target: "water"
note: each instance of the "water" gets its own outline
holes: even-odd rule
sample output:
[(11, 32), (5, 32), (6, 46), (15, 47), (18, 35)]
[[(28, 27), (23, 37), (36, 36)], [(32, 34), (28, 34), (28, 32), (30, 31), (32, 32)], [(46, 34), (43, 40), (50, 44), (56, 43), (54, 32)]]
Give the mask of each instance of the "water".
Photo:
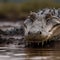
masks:
[[(21, 48), (23, 47), (19, 48), (13, 47), (13, 48), (11, 47), (7, 48), (9, 47), (2, 48), (1, 46), (0, 51), (0, 60), (60, 60), (60, 51), (59, 47), (55, 46), (53, 48), (49, 47), (50, 48)], [(58, 45), (59, 45), (59, 44), (58, 43)]]
[(13, 45), (9, 47), (0, 47), (0, 60), (60, 60), (60, 46), (59, 48), (60, 42), (58, 40), (56, 43), (55, 41), (52, 47), (51, 46), (42, 48), (25, 48), (21, 47), (19, 48)]
[[(5, 45), (3, 44), (3, 47), (0, 47), (0, 60), (60, 60), (60, 41), (56, 41), (52, 43), (52, 45), (51, 46), (45, 47), (44, 48), (26, 48), (24, 46), (22, 43), (21, 45), (16, 45), (16, 44), (9, 44), (9, 45)], [(15, 23), (14, 24), (10, 22), (11, 23), (3, 22), (0, 24), (0, 27), (4, 30), (4, 29), (6, 30), (8, 25), (15, 27), (14, 26), (20, 26), (20, 25), (18, 25), (18, 22), (16, 23), (16, 25), (15, 25)], [(17, 38), (20, 39), (20, 37), (16, 35), (15, 36), (13, 36), (13, 38), (17, 39)], [(11, 36), (4, 36), (4, 37), (7, 37), (7, 38), (10, 37), (11, 38)], [(6, 25), (5, 23), (7, 23)], [(20, 24), (20, 23), (19, 23)], [(5, 25), (5, 26), (4, 25)], [(4, 27), (3, 26), (4, 26)], [(2, 27), (3, 27), (3, 28)], [(8, 27), (9, 28), (9, 27)], [(11, 28), (12, 28), (12, 27)]]

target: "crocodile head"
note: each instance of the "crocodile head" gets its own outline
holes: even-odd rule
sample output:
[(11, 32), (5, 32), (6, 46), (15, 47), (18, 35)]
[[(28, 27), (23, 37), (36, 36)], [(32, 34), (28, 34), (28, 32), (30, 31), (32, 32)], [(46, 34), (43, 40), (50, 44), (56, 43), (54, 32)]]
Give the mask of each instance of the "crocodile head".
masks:
[[(49, 14), (41, 15), (40, 15), (36, 13), (32, 13), (32, 15), (28, 16), (30, 17), (26, 19), (24, 23), (25, 27), (25, 38), (29, 40), (46, 40), (50, 38), (50, 37), (54, 35), (54, 31), (56, 30), (59, 25), (60, 27), (59, 23), (60, 25), (60, 21), (59, 18), (53, 16)], [(34, 19), (33, 17), (34, 15)], [(33, 21), (32, 22), (32, 20), (33, 20)], [(55, 35), (56, 35), (56, 34), (55, 33)]]

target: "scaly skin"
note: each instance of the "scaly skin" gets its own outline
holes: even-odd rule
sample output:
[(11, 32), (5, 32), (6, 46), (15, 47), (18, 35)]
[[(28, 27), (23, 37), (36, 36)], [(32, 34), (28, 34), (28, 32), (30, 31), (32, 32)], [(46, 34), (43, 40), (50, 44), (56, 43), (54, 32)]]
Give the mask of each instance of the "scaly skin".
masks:
[[(51, 14), (51, 12), (48, 12), (48, 10), (46, 10), (46, 12), (44, 12), (43, 14), (40, 14), (40, 12), (36, 13), (35, 12), (32, 12), (32, 16), (29, 17), (28, 19), (26, 19), (25, 23), (24, 23), (28, 27), (26, 28), (25, 32), (27, 32), (25, 36), (25, 39), (27, 42), (36, 42), (39, 43), (39, 42), (42, 42), (42, 46), (45, 41), (51, 41), (53, 37), (54, 38), (54, 36), (57, 36), (60, 35), (60, 18), (56, 16), (56, 14), (54, 15)], [(30, 19), (33, 18), (32, 16), (35, 16), (34, 19)], [(33, 20), (33, 22), (31, 20)], [(38, 13), (39, 13), (39, 14)]]
[(56, 25), (56, 26), (52, 28), (50, 32), (52, 32), (52, 34), (45, 36), (45, 35), (33, 34), (26, 36), (25, 35), (25, 40), (29, 42), (32, 42), (30, 41), (34, 42), (35, 42), (35, 41), (44, 43), (44, 41), (53, 40), (51, 39), (55, 37), (53, 36), (57, 36), (60, 35), (60, 25)]

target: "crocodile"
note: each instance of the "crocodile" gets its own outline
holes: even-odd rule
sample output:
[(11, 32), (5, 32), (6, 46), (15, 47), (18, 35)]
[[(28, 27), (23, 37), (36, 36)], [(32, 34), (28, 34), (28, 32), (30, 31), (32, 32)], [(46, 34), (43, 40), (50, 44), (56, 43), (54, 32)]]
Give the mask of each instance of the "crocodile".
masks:
[(53, 37), (56, 36), (60, 35), (60, 18), (56, 16), (53, 15), (49, 12), (45, 14), (39, 14), (35, 12), (31, 12), (27, 19), (24, 21), (25, 33), (25, 40), (28, 42), (39, 42), (37, 43), (42, 42), (44, 43), (45, 41), (52, 40)]

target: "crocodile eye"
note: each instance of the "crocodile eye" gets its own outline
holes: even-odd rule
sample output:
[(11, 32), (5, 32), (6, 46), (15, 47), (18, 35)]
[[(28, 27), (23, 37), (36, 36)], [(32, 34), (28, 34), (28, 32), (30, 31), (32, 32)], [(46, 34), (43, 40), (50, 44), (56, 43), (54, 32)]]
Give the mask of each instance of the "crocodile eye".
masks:
[(45, 19), (51, 18), (51, 14), (46, 14)]
[(36, 14), (34, 13), (33, 13), (31, 14), (30, 15), (30, 19), (33, 23), (36, 18)]

